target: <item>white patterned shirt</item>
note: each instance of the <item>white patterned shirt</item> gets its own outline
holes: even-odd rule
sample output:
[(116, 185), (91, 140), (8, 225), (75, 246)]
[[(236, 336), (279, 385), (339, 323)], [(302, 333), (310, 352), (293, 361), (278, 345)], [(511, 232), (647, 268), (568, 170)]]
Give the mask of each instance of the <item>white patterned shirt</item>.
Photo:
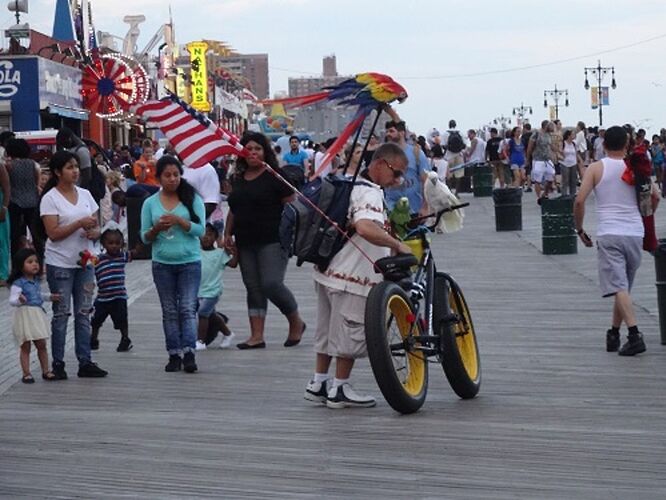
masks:
[[(314, 275), (314, 280), (320, 284), (331, 288), (366, 297), (374, 285), (382, 280), (382, 275), (376, 272), (373, 264), (376, 260), (390, 255), (390, 249), (372, 244), (356, 233), (352, 237), (352, 242), (348, 241), (339, 252), (335, 255), (326, 271), (322, 273), (315, 268)], [(359, 220), (370, 220), (385, 228), (387, 223), (383, 193), (381, 187), (365, 179), (361, 179), (362, 184), (356, 185), (351, 192), (349, 212), (349, 219), (352, 224), (356, 224)], [(367, 259), (353, 243), (359, 246), (372, 262)]]

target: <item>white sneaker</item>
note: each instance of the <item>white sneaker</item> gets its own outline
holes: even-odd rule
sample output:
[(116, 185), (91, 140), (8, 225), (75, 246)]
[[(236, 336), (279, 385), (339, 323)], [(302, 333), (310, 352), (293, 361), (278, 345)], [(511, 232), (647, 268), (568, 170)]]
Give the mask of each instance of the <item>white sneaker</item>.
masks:
[(222, 338), (219, 344), (219, 349), (225, 349), (229, 348), (232, 344), (234, 337), (235, 339), (235, 334), (232, 332), (227, 336), (222, 335)]
[(197, 352), (198, 351), (206, 350), (207, 348), (206, 344), (202, 341), (197, 339), (195, 348)]
[(327, 380), (323, 382), (316, 382), (312, 380), (307, 384), (303, 399), (324, 405), (326, 405), (328, 391), (329, 381)]
[(349, 383), (346, 383), (336, 388), (331, 388), (328, 394), (326, 402), (327, 407), (334, 409), (361, 407), (372, 407), (376, 405), (376, 401), (373, 397), (357, 393)]

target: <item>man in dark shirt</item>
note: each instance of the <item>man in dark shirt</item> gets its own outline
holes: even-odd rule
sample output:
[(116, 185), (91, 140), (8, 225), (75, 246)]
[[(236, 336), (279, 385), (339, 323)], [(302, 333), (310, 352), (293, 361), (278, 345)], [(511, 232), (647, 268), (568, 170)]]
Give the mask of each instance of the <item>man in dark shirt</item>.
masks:
[(504, 189), (505, 185), (503, 166), (499, 156), (499, 147), (502, 139), (498, 134), (498, 130), (495, 128), (490, 128), (490, 135), (491, 135), (486, 144), (486, 159), (491, 165), (493, 172), (493, 186), (495, 185), (495, 181), (499, 178), (500, 187)]
[[(532, 133), (532, 128), (530, 123), (523, 123), (523, 130), (521, 138), (521, 142), (525, 151), (527, 151), (528, 145), (533, 132)], [(532, 192), (531, 183), (531, 173), (532, 167), (531, 162), (526, 162), (525, 169), (525, 192)]]

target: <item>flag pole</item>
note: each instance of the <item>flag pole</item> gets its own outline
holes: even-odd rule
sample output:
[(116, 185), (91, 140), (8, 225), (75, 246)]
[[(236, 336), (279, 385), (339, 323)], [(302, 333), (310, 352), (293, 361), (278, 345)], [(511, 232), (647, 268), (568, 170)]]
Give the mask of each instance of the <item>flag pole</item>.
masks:
[[(361, 155), (361, 160), (367, 152), (371, 136), (373, 135), (379, 120), (381, 114), (383, 109), (383, 104), (378, 104), (376, 111), (376, 116), (374, 120), (369, 133), (363, 149)], [(353, 181), (355, 181), (358, 175), (360, 168), (360, 163), (353, 177)], [(359, 129), (359, 134), (363, 127), (363, 126), (362, 124)]]

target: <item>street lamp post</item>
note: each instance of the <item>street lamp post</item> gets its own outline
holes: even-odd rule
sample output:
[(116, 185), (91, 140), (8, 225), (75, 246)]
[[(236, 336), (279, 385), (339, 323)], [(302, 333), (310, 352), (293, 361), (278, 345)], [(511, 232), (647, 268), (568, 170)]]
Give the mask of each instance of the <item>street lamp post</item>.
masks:
[(602, 83), (605, 76), (609, 73), (611, 73), (611, 88), (616, 89), (615, 71), (614, 67), (602, 67), (599, 59), (597, 67), (584, 67), (585, 79), (584, 87), (586, 90), (590, 88), (588, 77), (588, 71), (594, 76), (597, 81), (598, 104), (599, 114), (599, 126), (603, 126), (603, 116), (602, 112), (603, 102), (603, 96)]
[(505, 115), (501, 115), (493, 119), (492, 123), (496, 125), (499, 125), (503, 131), (509, 128), (506, 124), (511, 124), (511, 119), (508, 117), (503, 116)]
[(521, 102), (520, 107), (514, 107), (512, 113), (513, 115), (517, 116), (517, 125), (521, 126), (524, 118), (526, 114), (533, 114), (532, 106), (526, 106)]
[(548, 104), (548, 97), (552, 98), (554, 102), (555, 112), (555, 120), (559, 119), (559, 102), (562, 96), (565, 100), (564, 106), (569, 107), (568, 89), (560, 90), (558, 89), (556, 83), (553, 90), (544, 90), (544, 107), (547, 108)]

